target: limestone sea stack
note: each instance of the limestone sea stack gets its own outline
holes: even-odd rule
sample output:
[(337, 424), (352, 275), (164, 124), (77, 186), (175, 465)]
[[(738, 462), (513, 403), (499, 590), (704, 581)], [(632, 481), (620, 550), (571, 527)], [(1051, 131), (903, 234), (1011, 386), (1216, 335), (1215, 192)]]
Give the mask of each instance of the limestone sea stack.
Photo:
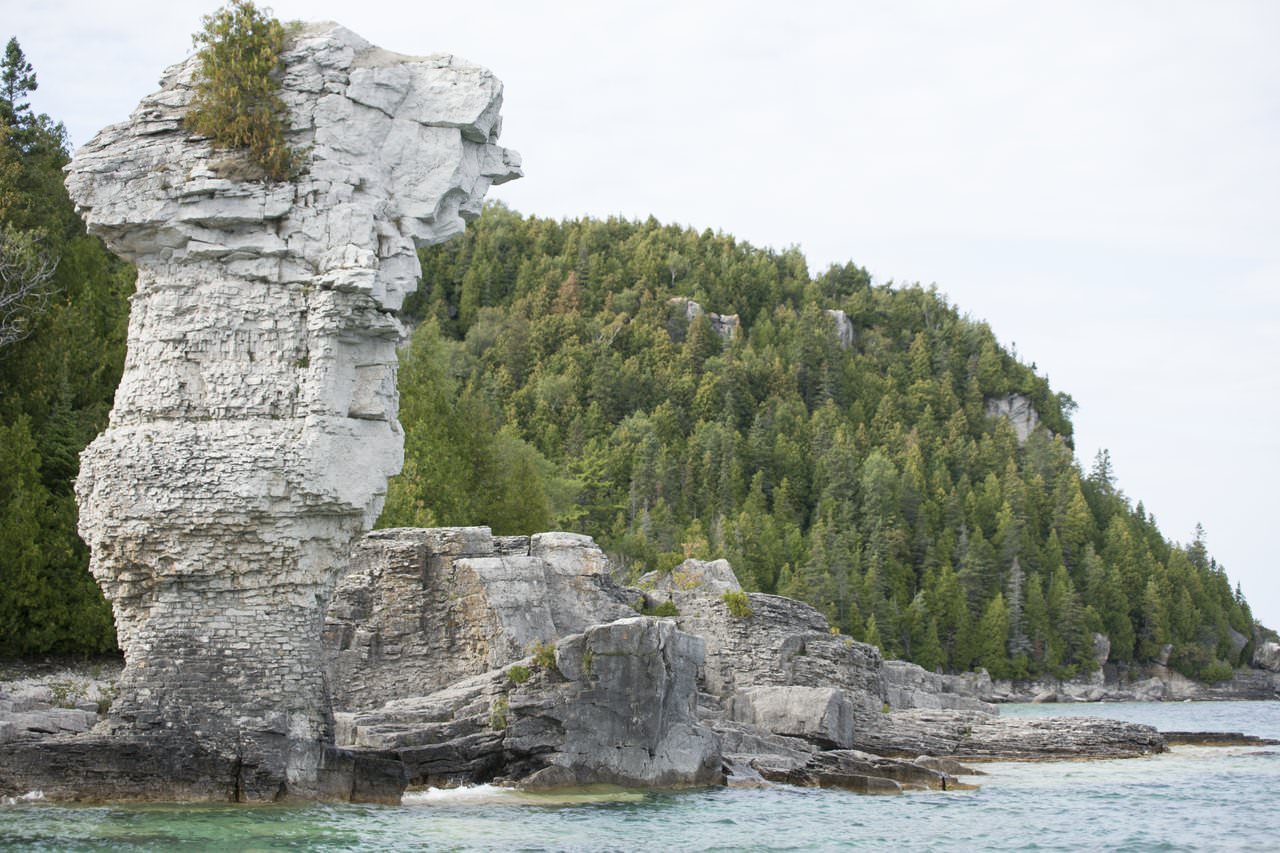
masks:
[(479, 212), (488, 187), (520, 176), (519, 155), (498, 145), (502, 84), (488, 70), (444, 54), (412, 58), (380, 50), (340, 25), (319, 23), (290, 35), (281, 96), (289, 108), (288, 140), (306, 163), (296, 180), (269, 183), (240, 152), (217, 149), (182, 127), (198, 63), (193, 58), (166, 71), (159, 91), (143, 100), (128, 122), (106, 128), (74, 155), (66, 184), (90, 232), (138, 268), (125, 367), (107, 429), (83, 452), (77, 488), (81, 534), (92, 550), (91, 570), (112, 604), (126, 666), (108, 722), (112, 738), (196, 742), (253, 770), (255, 792), (239, 791), (239, 799), (313, 796), (324, 783), (333, 723), (322, 663), (321, 628), (334, 584), (347, 568), (350, 545), (379, 515), (388, 481), (401, 467), (403, 438), (397, 419), (396, 345), (403, 332), (394, 314), (420, 277), (416, 247), (446, 240)]

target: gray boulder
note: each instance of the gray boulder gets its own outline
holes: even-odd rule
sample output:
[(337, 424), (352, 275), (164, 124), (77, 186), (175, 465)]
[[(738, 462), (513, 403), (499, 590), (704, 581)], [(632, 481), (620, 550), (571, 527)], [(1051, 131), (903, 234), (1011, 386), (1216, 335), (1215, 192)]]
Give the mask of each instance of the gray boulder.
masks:
[(745, 689), (734, 694), (728, 702), (729, 719), (757, 727), (778, 735), (803, 739), (825, 748), (846, 748), (853, 743), (854, 718), (852, 705), (840, 690), (828, 687), (782, 686), (759, 686)]
[(554, 668), (539, 668), (530, 657), (513, 667), (477, 675), (427, 697), (392, 701), (376, 712), (337, 715), (339, 743), (396, 752), (408, 769), (410, 784), (453, 784), (505, 781), (536, 789), (606, 783), (629, 786), (662, 787), (717, 784), (722, 780), (719, 743), (713, 731), (699, 723), (695, 714), (696, 678), (703, 651), (701, 640), (679, 632), (672, 621), (634, 616), (563, 638), (556, 646)]
[(1260, 642), (1256, 647), (1252, 661), (1254, 667), (1276, 673), (1280, 673), (1280, 643), (1272, 642)]
[(885, 660), (882, 667), (886, 690), (886, 702), (892, 710), (916, 708), (939, 710), (966, 710), (996, 714), (996, 706), (983, 698), (993, 695), (991, 681), (985, 672), (960, 675), (947, 675), (930, 672), (915, 664), (903, 661)]
[(565, 533), (545, 533), (527, 537), (493, 537), (488, 527), (379, 530), (365, 536), (353, 551), (351, 570), (339, 583), (327, 613), (324, 637), (335, 707), (342, 711), (375, 708), (391, 700), (428, 695), (460, 680), (504, 666), (525, 657), (534, 643), (548, 643), (592, 625), (634, 615), (625, 592), (612, 581), (604, 554), (589, 537)]

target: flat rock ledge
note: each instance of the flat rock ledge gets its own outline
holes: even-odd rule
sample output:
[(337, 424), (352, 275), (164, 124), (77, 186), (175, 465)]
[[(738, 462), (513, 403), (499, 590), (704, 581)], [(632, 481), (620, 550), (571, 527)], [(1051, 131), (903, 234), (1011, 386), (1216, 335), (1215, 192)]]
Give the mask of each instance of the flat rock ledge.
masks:
[[(405, 786), (404, 766), (393, 753), (323, 746), (300, 750), (298, 744), (282, 736), (250, 738), (237, 750), (220, 749), (182, 737), (137, 738), (89, 733), (85, 735), (8, 743), (3, 750), (4, 769), (0, 774), (0, 794), (14, 797), (38, 790), (46, 800), (72, 802), (227, 802), (260, 803), (312, 800), (398, 804)], [(303, 768), (293, 783), (280, 779), (277, 768), (286, 761)]]
[(953, 711), (909, 710), (887, 713), (877, 726), (858, 732), (854, 739), (856, 748), (883, 755), (915, 757), (922, 755), (949, 757), (967, 761), (1046, 760), (1135, 757), (1165, 752), (1168, 745), (1165, 737), (1153, 727), (1095, 717), (1044, 717), (1026, 718), (991, 716), (977, 712)]

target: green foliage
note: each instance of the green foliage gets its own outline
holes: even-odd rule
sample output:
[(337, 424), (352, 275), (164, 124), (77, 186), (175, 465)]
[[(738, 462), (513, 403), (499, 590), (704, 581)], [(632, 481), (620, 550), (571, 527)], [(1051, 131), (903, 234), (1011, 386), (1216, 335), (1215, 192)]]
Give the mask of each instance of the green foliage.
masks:
[(283, 70), (282, 54), (285, 48), (285, 27), (265, 9), (259, 10), (251, 0), (233, 0), (226, 6), (202, 18), (203, 29), (192, 37), (194, 45), (200, 48), (199, 65), (193, 100), (183, 122), (191, 131), (210, 137), (216, 146), (244, 150), (270, 180), (286, 180), (293, 176), (301, 165), (299, 155), (288, 146), (285, 136), (288, 110), (279, 95)]
[[(44, 268), (48, 288), (21, 318), (18, 335), (0, 335), (0, 655), (103, 652), (115, 647), (112, 613), (87, 569), (88, 552), (76, 533), (76, 506), (72, 490), (80, 451), (103, 427), (122, 368), (129, 296), (133, 289), (133, 270), (110, 256), (98, 239), (87, 236), (64, 189), (62, 168), (68, 161), (65, 131), (45, 115), (33, 115), (23, 97), (36, 87), (35, 75), (15, 40), (10, 40), (0, 72), (0, 262), (6, 270)], [(0, 284), (0, 304), (11, 290)]]
[[(1228, 629), (1250, 634), (1251, 616), (1200, 543), (1183, 548), (1167, 541), (1139, 504), (1135, 508), (1117, 486), (1105, 453), (1087, 476), (1072, 456), (1071, 400), (1002, 348), (987, 325), (970, 321), (932, 288), (876, 285), (852, 263), (812, 276), (798, 253), (760, 250), (725, 235), (646, 222), (530, 219), (491, 204), (461, 239), (422, 251), (423, 286), (406, 301), (406, 316), (423, 321), (401, 363), (407, 460), (381, 523), (486, 523), (507, 506), (511, 533), (555, 526), (589, 533), (631, 574), (674, 570), (686, 557), (730, 559), (745, 589), (796, 596), (816, 606), (840, 631), (931, 668), (954, 671), (985, 665), (995, 674), (1066, 676), (1093, 668), (1092, 633), (1107, 633), (1117, 662), (1148, 657), (1160, 643), (1192, 643), (1224, 661), (1232, 653)], [(1021, 445), (1007, 421), (986, 416), (987, 399), (1012, 392), (1029, 398), (1044, 424)], [(529, 454), (520, 477), (505, 477), (489, 439), (504, 432), (511, 441), (504, 458)], [(740, 317), (737, 332), (722, 338), (707, 320), (710, 312)], [(839, 309), (854, 326), (853, 344), (843, 347), (829, 311)], [(691, 298), (705, 310), (690, 323), (682, 301)]]
[(652, 607), (642, 607), (641, 614), (647, 616), (656, 617), (673, 618), (679, 616), (679, 611), (674, 602), (668, 599)]
[(506, 673), (508, 677), (514, 684), (519, 685), (523, 684), (528, 681), (531, 676), (531, 672), (528, 667), (518, 664), (514, 664), (507, 669)]
[(509, 698), (507, 694), (503, 693), (491, 702), (489, 721), (490, 728), (496, 731), (501, 731), (506, 729), (508, 725), (510, 709)]
[(38, 88), (37, 79), (32, 66), (25, 56), (16, 37), (11, 37), (6, 45), (3, 59), (0, 63), (0, 122), (11, 128), (20, 127), (29, 111), (29, 104), (23, 101), (26, 95)]
[(535, 667), (550, 671), (556, 669), (556, 646), (554, 642), (545, 642), (539, 641), (532, 644), (529, 650), (532, 657), (532, 662)]
[(741, 619), (750, 617), (753, 613), (747, 593), (741, 590), (731, 590), (723, 593), (721, 599), (732, 617)]

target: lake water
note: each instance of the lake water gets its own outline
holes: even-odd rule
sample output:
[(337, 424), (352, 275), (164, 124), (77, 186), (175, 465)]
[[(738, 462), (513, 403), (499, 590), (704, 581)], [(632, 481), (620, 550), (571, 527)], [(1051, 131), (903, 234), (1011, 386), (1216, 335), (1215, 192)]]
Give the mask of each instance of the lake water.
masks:
[[(0, 807), (0, 851), (632, 851), (864, 850), (1129, 851), (1280, 850), (1280, 748), (1186, 748), (1155, 757), (1113, 761), (985, 764), (978, 791), (911, 793), (896, 797), (865, 797), (838, 791), (784, 788), (706, 790), (681, 793), (618, 793), (555, 798), (526, 795), (486, 787), (409, 795), (402, 806), (132, 806), (66, 807), (27, 801)], [(1280, 703), (1215, 703), (1004, 706), (1005, 715), (1095, 714), (1148, 723), (1164, 730), (1224, 730), (1280, 738)]]

